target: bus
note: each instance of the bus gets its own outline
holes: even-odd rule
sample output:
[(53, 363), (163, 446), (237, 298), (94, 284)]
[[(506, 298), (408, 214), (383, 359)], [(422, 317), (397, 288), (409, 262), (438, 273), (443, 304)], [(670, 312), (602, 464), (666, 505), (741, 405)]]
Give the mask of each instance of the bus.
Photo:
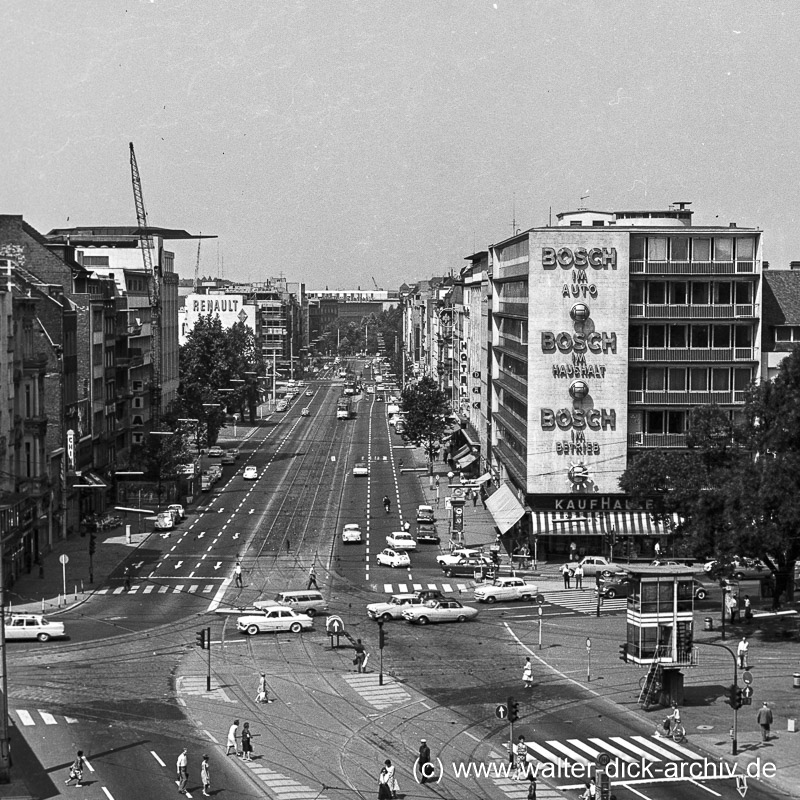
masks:
[(343, 397), (339, 399), (337, 406), (336, 418), (346, 420), (351, 418), (351, 413), (352, 405), (350, 397)]

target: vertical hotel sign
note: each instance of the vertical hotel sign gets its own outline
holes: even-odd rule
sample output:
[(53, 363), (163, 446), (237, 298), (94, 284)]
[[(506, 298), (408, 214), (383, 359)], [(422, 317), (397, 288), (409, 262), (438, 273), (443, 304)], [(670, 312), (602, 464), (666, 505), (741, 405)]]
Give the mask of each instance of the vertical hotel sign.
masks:
[(556, 228), (531, 232), (530, 291), (532, 312), (529, 322), (528, 377), (532, 401), (528, 439), (530, 493), (586, 494), (619, 492), (618, 479), (626, 467), (627, 445), (628, 302), (629, 294), (628, 241), (627, 234), (592, 229), (580, 234), (573, 230)]

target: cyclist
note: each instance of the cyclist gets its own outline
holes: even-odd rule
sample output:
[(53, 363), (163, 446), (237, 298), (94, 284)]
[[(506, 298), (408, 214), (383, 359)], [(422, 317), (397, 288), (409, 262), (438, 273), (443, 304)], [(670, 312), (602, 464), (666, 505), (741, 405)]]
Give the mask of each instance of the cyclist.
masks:
[(389, 514), (391, 505), (388, 495), (385, 495), (383, 499), (383, 503), (386, 513)]
[(664, 736), (668, 737), (674, 729), (678, 727), (681, 723), (681, 717), (680, 712), (677, 706), (677, 703), (673, 702), (672, 705), (672, 713), (666, 717), (663, 723)]

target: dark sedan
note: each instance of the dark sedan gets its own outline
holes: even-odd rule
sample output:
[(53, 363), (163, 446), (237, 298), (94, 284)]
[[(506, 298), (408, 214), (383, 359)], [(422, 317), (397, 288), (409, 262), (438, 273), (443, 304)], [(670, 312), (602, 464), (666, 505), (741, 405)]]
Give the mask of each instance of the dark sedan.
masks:
[(477, 558), (463, 558), (456, 562), (442, 565), (442, 570), (447, 577), (474, 577), (476, 573), (480, 573), (484, 577), (490, 574), (494, 574), (495, 566), (492, 561), (484, 557)]
[[(627, 597), (637, 582), (628, 576), (609, 578), (602, 581), (599, 590), (601, 597), (611, 599), (619, 597)], [(694, 596), (696, 600), (704, 600), (707, 595), (707, 587), (703, 586), (699, 581), (694, 580)]]

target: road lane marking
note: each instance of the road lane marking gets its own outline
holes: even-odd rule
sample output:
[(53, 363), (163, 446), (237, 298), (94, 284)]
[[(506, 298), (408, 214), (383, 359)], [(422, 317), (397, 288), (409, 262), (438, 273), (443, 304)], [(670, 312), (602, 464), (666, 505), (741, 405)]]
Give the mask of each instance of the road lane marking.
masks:
[(151, 754), (154, 758), (159, 764), (160, 766), (164, 767), (166, 766), (165, 762), (162, 761), (156, 752), (151, 750)]
[(32, 726), (36, 724), (32, 716), (28, 711), (24, 710), (16, 710), (17, 715), (19, 716), (21, 721), (24, 726)]
[(38, 708), (37, 711), (41, 717), (45, 725), (56, 725), (57, 721), (53, 715)]

